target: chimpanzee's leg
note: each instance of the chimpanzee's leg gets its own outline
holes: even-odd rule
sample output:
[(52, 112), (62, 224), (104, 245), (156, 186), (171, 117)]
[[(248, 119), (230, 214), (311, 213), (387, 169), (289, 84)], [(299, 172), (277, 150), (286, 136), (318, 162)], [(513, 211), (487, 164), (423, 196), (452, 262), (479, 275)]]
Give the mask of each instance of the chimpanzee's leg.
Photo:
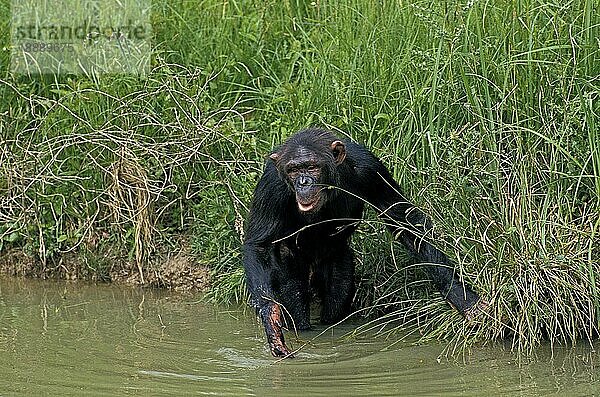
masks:
[(279, 250), (279, 260), (280, 264), (276, 275), (276, 297), (283, 306), (282, 310), (288, 329), (305, 330), (310, 328), (310, 300), (309, 273), (310, 265), (303, 262), (302, 258), (295, 255), (283, 242)]
[(313, 277), (314, 284), (321, 299), (322, 307), (320, 317), (321, 322), (325, 324), (332, 324), (341, 320), (350, 313), (351, 304), (354, 297), (355, 289), (353, 253), (347, 242), (342, 247), (332, 250), (333, 254), (327, 256), (314, 272)]

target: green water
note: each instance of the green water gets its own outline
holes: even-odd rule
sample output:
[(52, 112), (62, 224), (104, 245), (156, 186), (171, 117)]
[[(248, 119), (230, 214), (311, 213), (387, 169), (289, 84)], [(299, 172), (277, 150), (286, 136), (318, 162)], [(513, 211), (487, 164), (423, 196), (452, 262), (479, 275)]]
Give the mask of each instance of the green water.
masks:
[[(263, 334), (251, 311), (241, 307), (218, 307), (200, 303), (193, 297), (160, 291), (152, 291), (113, 286), (0, 278), (0, 396), (138, 395), (142, 396), (221, 395), (326, 395), (331, 396), (396, 395), (525, 396), (570, 395), (591, 396), (600, 394), (600, 354), (587, 346), (570, 349), (555, 349), (553, 359), (547, 347), (540, 348), (535, 359), (526, 364), (517, 365), (512, 354), (499, 346), (474, 349), (466, 361), (438, 360), (444, 345), (415, 346), (407, 343), (382, 351), (390, 343), (380, 338), (339, 339), (349, 326), (319, 337), (299, 353), (297, 359), (278, 362), (271, 358), (265, 347)], [(300, 335), (305, 341), (319, 334), (316, 330)]]

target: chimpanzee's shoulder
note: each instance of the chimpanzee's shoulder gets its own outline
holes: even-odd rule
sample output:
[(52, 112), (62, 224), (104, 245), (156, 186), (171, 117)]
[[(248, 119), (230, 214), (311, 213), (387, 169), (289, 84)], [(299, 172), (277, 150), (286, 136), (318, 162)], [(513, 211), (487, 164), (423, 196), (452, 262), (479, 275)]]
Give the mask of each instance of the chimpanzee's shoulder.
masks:
[(345, 142), (347, 158), (348, 162), (357, 172), (361, 172), (379, 170), (383, 165), (377, 156), (374, 155), (368, 148), (361, 144), (349, 140)]

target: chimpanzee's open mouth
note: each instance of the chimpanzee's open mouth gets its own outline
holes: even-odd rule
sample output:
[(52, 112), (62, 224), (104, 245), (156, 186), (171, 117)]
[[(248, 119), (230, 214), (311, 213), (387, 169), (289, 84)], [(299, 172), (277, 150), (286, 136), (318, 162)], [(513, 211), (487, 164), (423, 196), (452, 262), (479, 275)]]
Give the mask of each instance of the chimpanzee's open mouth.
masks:
[(297, 199), (297, 201), (298, 207), (301, 212), (307, 212), (313, 210), (316, 206), (319, 200), (317, 198), (313, 200), (306, 202), (307, 201), (302, 202), (302, 201)]

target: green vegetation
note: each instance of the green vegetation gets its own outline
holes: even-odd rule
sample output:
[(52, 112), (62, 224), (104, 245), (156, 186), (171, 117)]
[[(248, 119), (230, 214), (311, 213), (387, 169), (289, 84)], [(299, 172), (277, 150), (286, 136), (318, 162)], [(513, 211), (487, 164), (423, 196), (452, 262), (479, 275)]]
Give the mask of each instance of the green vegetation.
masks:
[[(600, 40), (600, 5), (590, 0), (559, 2), (526, 0), (486, 2), (406, 1), (154, 1), (155, 60), (151, 74), (143, 78), (115, 75), (96, 78), (23, 79), (9, 74), (8, 4), (0, 2), (0, 144), (0, 258), (18, 250), (34, 258), (34, 274), (111, 279), (124, 272), (151, 285), (171, 285), (163, 259), (191, 244), (194, 265), (210, 269), (210, 297), (219, 300), (244, 299), (240, 246), (243, 219), (266, 154), (272, 146), (299, 128), (314, 125), (330, 127), (370, 147), (392, 170), (408, 196), (434, 218), (442, 247), (457, 260), (459, 270), (489, 301), (489, 313), (467, 327), (418, 276), (418, 266), (408, 266), (402, 249), (392, 243), (371, 215), (355, 239), (360, 277), (357, 303), (373, 315), (387, 314), (364, 326), (387, 330), (420, 331), (427, 337), (453, 338), (457, 347), (475, 340), (509, 338), (517, 349), (528, 351), (545, 337), (556, 344), (597, 336), (600, 325)], [(106, 252), (124, 252), (127, 260), (107, 259)], [(63, 258), (73, 252), (84, 259), (72, 265)], [(188, 280), (200, 280), (187, 265)]]

